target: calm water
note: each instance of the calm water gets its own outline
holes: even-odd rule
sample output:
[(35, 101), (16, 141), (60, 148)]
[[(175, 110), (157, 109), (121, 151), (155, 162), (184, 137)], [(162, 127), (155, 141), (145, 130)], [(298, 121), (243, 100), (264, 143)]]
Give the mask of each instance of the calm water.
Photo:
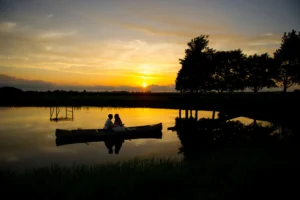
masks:
[[(178, 153), (178, 149), (181, 145), (176, 133), (166, 129), (175, 125), (175, 118), (179, 115), (178, 110), (166, 109), (134, 108), (110, 108), (88, 107), (74, 108), (74, 121), (68, 121), (50, 122), (50, 107), (44, 108), (25, 107), (17, 108), (1, 107), (0, 112), (0, 167), (14, 169), (14, 170), (35, 167), (46, 166), (50, 164), (56, 163), (64, 165), (81, 164), (92, 164), (131, 159), (135, 157), (147, 157), (154, 156), (173, 157), (182, 158)], [(124, 142), (118, 155), (114, 154), (109, 154), (107, 149), (103, 142), (93, 142), (86, 144), (85, 143), (60, 146), (56, 146), (55, 139), (55, 132), (56, 128), (65, 129), (90, 128), (102, 128), (109, 112), (113, 114), (118, 113), (126, 126), (134, 126), (159, 123), (163, 122), (163, 135), (162, 139), (138, 139)], [(211, 118), (213, 112), (209, 111), (198, 111), (198, 117)], [(61, 108), (60, 116), (65, 116), (65, 108)]]

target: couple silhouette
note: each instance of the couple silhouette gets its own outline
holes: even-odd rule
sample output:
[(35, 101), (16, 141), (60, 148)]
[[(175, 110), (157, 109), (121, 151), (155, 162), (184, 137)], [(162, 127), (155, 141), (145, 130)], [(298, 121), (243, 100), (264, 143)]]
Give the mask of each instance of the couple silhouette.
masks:
[(104, 130), (108, 130), (113, 128), (114, 127), (124, 127), (124, 124), (122, 122), (121, 117), (120, 119), (119, 114), (115, 114), (114, 118), (115, 118), (114, 124), (112, 121), (113, 117), (113, 116), (114, 115), (110, 114), (109, 113), (108, 118), (105, 123), (104, 126)]

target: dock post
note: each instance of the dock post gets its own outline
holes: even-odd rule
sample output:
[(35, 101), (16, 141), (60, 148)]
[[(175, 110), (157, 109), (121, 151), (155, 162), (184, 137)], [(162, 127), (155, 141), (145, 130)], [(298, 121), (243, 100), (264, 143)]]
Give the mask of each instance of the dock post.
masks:
[(179, 117), (181, 120), (181, 108), (179, 108)]

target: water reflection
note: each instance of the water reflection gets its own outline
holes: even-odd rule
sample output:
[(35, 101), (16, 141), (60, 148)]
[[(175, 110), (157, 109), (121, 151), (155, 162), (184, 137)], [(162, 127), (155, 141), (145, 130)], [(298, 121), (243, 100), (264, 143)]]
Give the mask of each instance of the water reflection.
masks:
[[(171, 128), (175, 130), (182, 145), (179, 149), (179, 154), (183, 154), (185, 159), (189, 160), (198, 158), (204, 155), (209, 155), (213, 153), (225, 151), (229, 149), (233, 149), (233, 151), (242, 151), (246, 149), (267, 149), (273, 152), (283, 147), (288, 147), (300, 144), (299, 139), (298, 130), (291, 124), (287, 126), (280, 125), (269, 122), (262, 122), (255, 119), (251, 119), (243, 117), (239, 117), (232, 120), (227, 120), (226, 115), (220, 114), (217, 119), (210, 119), (204, 118), (197, 120), (194, 118), (175, 118), (175, 127)], [(239, 119), (244, 121), (242, 123)]]
[(71, 107), (66, 106), (62, 111), (62, 108), (60, 107), (50, 107), (50, 121), (56, 121), (54, 122), (65, 121), (73, 121), (74, 119), (74, 108), (73, 106)]
[[(89, 107), (74, 108), (74, 121), (59, 121), (55, 123), (49, 121), (49, 107), (17, 107), (15, 108), (2, 108), (0, 118), (0, 168), (9, 168), (19, 170), (33, 167), (46, 166), (55, 163), (63, 165), (82, 164), (94, 164), (126, 160), (136, 157), (162, 156), (165, 157), (181, 157), (181, 155), (177, 155), (177, 150), (180, 146), (180, 142), (174, 133), (167, 131), (167, 127), (174, 126), (174, 119), (178, 114), (178, 110), (166, 109), (134, 108), (111, 108)], [(125, 139), (117, 156), (112, 156), (112, 154), (108, 154), (108, 150), (103, 141), (86, 141), (82, 142), (76, 141), (71, 145), (57, 145), (55, 134), (55, 129), (76, 129), (80, 128), (87, 129), (97, 129), (102, 128), (107, 117), (107, 113), (118, 113), (123, 117), (122, 119), (127, 126), (136, 126), (148, 124), (154, 124), (158, 122), (163, 122), (163, 127), (162, 134), (154, 137), (143, 138), (139, 138), (129, 140)], [(67, 141), (59, 141), (62, 143)]]
[(104, 142), (109, 154), (113, 154), (113, 148), (115, 145), (114, 152), (115, 154), (119, 154), (119, 152), (121, 148), (124, 141), (123, 139), (108, 139), (110, 140), (105, 140)]
[[(132, 159), (135, 157), (148, 157), (156, 156), (192, 159), (193, 157), (202, 156), (204, 152), (210, 152), (230, 148), (234, 148), (239, 151), (248, 145), (262, 147), (266, 144), (270, 147), (275, 146), (283, 140), (287, 144), (297, 144), (299, 128), (296, 121), (283, 121), (279, 124), (278, 121), (264, 120), (269, 118), (260, 118), (259, 114), (254, 118), (241, 115), (229, 120), (225, 120), (218, 119), (218, 111), (214, 115), (212, 111), (198, 111), (197, 116), (200, 120), (189, 118), (190, 121), (183, 121), (179, 122), (177, 118), (179, 115), (178, 110), (166, 109), (136, 108), (115, 108), (81, 107), (74, 108), (75, 116), (73, 121), (60, 121), (56, 123), (49, 122), (49, 108), (19, 107), (21, 108), (1, 108), (0, 123), (0, 168), (23, 169), (49, 165), (53, 163), (57, 163), (62, 165), (83, 164), (94, 164)], [(102, 128), (108, 113), (119, 113), (122, 117), (123, 122), (128, 126), (136, 126), (148, 124), (155, 124), (158, 122), (163, 122), (163, 129), (161, 135), (144, 138), (123, 138), (124, 142), (112, 145), (113, 154), (110, 155), (112, 143), (89, 138), (82, 141), (75, 140), (71, 141), (56, 140), (55, 133), (55, 129), (75, 129), (79, 128), (90, 129), (95, 129)], [(176, 125), (177, 132), (168, 131), (167, 127), (172, 127)]]

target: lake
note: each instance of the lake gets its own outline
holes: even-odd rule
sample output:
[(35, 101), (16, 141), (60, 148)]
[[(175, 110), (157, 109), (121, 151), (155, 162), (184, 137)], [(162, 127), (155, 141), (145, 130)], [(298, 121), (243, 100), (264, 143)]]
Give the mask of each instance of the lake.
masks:
[[(178, 110), (172, 109), (137, 108), (83, 107), (74, 108), (73, 112), (74, 116), (72, 121), (50, 121), (50, 107), (0, 107), (0, 167), (14, 169), (12, 170), (26, 169), (34, 167), (48, 166), (52, 164), (70, 165), (75, 164), (94, 164), (118, 161), (130, 159), (137, 157), (156, 157), (181, 158), (182, 154), (178, 154), (181, 143), (176, 133), (166, 129), (175, 125), (175, 118), (179, 116)], [(79, 128), (90, 129), (102, 128), (106, 120), (109, 113), (113, 114), (118, 113), (126, 126), (134, 126), (152, 124), (163, 122), (163, 135), (161, 139), (137, 139), (129, 141), (125, 140), (120, 150), (119, 154), (109, 154), (104, 142), (96, 142), (64, 145), (62, 146), (56, 146), (55, 138), (55, 129), (75, 129)], [(212, 118), (212, 111), (198, 111), (198, 118)], [(241, 117), (237, 119), (244, 123), (252, 123), (251, 119)], [(59, 116), (65, 117), (65, 108), (62, 106)]]

